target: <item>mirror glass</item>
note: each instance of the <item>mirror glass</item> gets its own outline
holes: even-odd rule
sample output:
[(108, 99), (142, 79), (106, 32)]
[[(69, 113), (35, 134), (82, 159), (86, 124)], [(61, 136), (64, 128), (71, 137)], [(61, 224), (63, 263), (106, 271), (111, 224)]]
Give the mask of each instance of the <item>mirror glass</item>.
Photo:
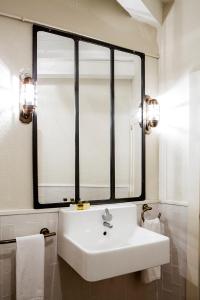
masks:
[(34, 204), (35, 208), (67, 206), (68, 202), (81, 200), (90, 201), (95, 204), (104, 201), (117, 202), (143, 200), (145, 193), (145, 178), (143, 178), (143, 171), (145, 166), (144, 155), (144, 132), (141, 126), (142, 115), (141, 102), (144, 95), (143, 86), (144, 74), (142, 73), (144, 62), (144, 55), (136, 52), (89, 38), (40, 26), (33, 25), (33, 72), (37, 80), (37, 107), (34, 114), (33, 122)]
[(80, 159), (80, 196), (81, 200), (95, 200), (110, 199), (110, 49), (90, 43), (83, 42), (79, 42), (79, 121), (80, 149), (79, 147)]
[(141, 103), (141, 60), (139, 56), (130, 53), (119, 51), (115, 51), (114, 57), (115, 59), (115, 194), (116, 198), (120, 198), (139, 197), (141, 194), (141, 185), (142, 177), (141, 179), (142, 157), (141, 155), (142, 151), (142, 130), (138, 120), (138, 109)]
[(37, 107), (37, 114), (38, 154), (38, 197), (40, 203), (48, 203), (61, 202), (75, 197), (75, 104), (74, 81), (74, 40), (72, 39), (42, 31), (37, 32), (37, 96), (38, 100)]

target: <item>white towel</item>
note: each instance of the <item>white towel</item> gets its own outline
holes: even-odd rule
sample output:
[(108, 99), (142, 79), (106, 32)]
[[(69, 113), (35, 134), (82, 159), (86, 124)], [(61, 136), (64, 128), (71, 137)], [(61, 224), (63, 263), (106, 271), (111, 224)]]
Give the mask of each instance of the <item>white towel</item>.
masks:
[[(145, 283), (149, 283), (155, 280), (157, 280), (161, 278), (161, 267), (159, 266), (155, 267), (153, 267), (142, 271), (142, 281)], [(150, 220), (145, 220), (142, 225), (142, 227), (153, 231), (159, 233), (161, 232), (161, 226), (159, 217), (154, 219)]]
[(21, 237), (16, 238), (17, 249), (16, 254), (16, 300), (44, 300), (44, 237), (41, 233), (36, 235)]

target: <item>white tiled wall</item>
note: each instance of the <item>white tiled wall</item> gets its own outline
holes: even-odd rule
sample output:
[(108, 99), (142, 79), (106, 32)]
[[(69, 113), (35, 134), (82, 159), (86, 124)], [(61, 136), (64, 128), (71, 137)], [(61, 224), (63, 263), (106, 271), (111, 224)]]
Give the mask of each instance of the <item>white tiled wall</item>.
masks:
[(187, 207), (173, 205), (163, 204), (160, 205), (163, 218), (164, 230), (164, 234), (170, 237), (170, 264), (162, 266), (162, 280), (159, 285), (159, 300), (186, 300), (186, 271), (187, 263), (186, 259), (187, 255), (186, 250), (187, 252)]
[[(60, 259), (57, 262), (57, 236), (46, 239), (45, 244), (46, 248), (45, 265), (45, 300), (107, 300), (112, 298), (114, 300), (130, 300), (134, 299), (141, 300), (185, 300), (186, 272), (186, 248), (187, 226), (187, 207), (164, 204), (154, 204), (152, 211), (145, 215), (150, 218), (155, 217), (160, 210), (162, 214), (163, 233), (170, 237), (171, 245), (171, 260), (170, 264), (162, 266), (162, 280), (148, 285), (141, 283), (139, 272), (118, 277), (94, 283), (89, 283), (85, 281), (68, 266), (65, 262)], [(46, 227), (51, 231), (57, 231), (58, 219), (58, 212), (44, 213), (28, 214), (4, 216), (0, 216), (0, 239), (7, 239), (19, 236), (34, 234), (39, 232), (41, 228)], [(15, 300), (15, 244), (8, 244), (6, 245), (0, 245), (0, 300)], [(140, 219), (141, 209), (141, 205), (138, 205), (138, 220)]]
[[(39, 233), (42, 227), (47, 227), (51, 231), (57, 231), (58, 219), (58, 213), (43, 213), (41, 214), (26, 214), (20, 215), (0, 216), (0, 239), (7, 239), (14, 238), (17, 236), (21, 236)], [(4, 245), (0, 245), (0, 300), (15, 300), (15, 252), (16, 244), (6, 244)], [(57, 236), (53, 236), (45, 240), (45, 300), (60, 300), (61, 298), (58, 269), (57, 260)]]

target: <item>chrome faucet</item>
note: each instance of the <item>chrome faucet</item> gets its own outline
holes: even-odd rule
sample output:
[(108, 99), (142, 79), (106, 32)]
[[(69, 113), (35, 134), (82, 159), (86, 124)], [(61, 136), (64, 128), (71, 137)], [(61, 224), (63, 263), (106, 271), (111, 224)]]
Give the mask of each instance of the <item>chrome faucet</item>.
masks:
[(104, 222), (103, 221), (103, 226), (110, 228), (111, 228), (114, 226), (110, 224), (110, 222), (112, 219), (112, 213), (111, 215), (109, 211), (106, 207), (105, 212), (102, 216), (102, 218)]

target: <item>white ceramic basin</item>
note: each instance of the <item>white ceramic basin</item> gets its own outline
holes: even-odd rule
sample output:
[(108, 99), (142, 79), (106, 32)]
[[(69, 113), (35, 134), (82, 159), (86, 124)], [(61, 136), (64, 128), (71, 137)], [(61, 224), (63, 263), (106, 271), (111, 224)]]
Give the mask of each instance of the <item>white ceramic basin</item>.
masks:
[[(136, 205), (123, 203), (118, 205), (103, 205), (93, 206), (89, 209), (84, 211), (78, 211), (74, 208), (69, 208), (61, 209), (59, 215), (58, 250), (58, 254), (79, 274), (87, 281), (96, 281), (120, 275), (137, 271), (167, 263), (169, 262), (169, 239), (164, 236), (145, 229), (137, 225)], [(108, 208), (113, 217), (111, 223), (114, 228), (108, 228), (104, 226), (102, 216), (105, 212), (105, 208)]]

